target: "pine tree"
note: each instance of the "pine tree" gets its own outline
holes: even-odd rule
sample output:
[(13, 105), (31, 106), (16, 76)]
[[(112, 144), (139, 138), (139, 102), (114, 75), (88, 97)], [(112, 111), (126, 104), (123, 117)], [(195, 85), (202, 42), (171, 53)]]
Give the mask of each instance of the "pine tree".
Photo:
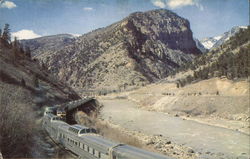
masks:
[(14, 59), (12, 60), (16, 61), (20, 60), (21, 56), (20, 57), (21, 53), (21, 45), (15, 36), (13, 43), (12, 41), (11, 45), (12, 43), (12, 47), (14, 54)]
[(2, 39), (8, 43), (12, 42), (11, 41), (11, 38), (9, 24), (5, 24), (5, 25), (2, 35)]
[(18, 42), (17, 37), (14, 37), (14, 41), (12, 43), (13, 47), (17, 49), (19, 48), (19, 40)]
[(31, 51), (29, 47), (27, 46), (26, 45), (25, 52), (26, 56), (30, 58), (31, 58)]

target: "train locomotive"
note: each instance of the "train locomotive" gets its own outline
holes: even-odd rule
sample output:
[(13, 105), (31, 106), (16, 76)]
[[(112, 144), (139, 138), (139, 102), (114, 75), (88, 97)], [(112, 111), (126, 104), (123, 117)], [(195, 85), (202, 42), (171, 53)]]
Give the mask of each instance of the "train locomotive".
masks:
[(45, 111), (42, 123), (43, 128), (47, 131), (51, 138), (57, 143), (62, 145), (65, 149), (69, 150), (80, 158), (85, 159), (169, 159), (171, 158), (166, 156), (144, 150), (128, 145), (112, 141), (105, 138), (97, 134), (95, 129), (76, 124), (72, 125), (67, 124), (60, 116), (57, 116), (50, 112), (55, 112), (50, 110), (53, 108), (49, 108), (45, 110)]

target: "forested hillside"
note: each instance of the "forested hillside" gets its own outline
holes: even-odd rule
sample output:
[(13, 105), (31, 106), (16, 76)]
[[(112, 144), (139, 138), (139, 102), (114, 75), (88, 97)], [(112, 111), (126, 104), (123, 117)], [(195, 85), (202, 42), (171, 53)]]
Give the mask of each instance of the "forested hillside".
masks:
[(172, 73), (172, 75), (183, 72), (191, 71), (192, 73), (183, 79), (179, 80), (178, 84), (181, 86), (196, 80), (201, 80), (208, 79), (214, 77), (220, 77), (224, 76), (229, 79), (234, 80), (242, 78), (247, 78), (249, 75), (250, 65), (249, 67), (250, 61), (249, 55), (250, 45), (250, 26), (246, 30), (241, 30), (227, 41), (227, 42), (220, 46), (219, 48), (213, 49), (208, 53), (198, 57), (191, 63), (184, 65)]

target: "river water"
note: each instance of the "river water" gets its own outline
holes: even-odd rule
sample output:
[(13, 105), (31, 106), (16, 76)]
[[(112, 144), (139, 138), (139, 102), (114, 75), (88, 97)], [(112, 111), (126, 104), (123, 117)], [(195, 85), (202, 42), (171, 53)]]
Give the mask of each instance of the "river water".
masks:
[[(169, 138), (174, 142), (178, 144), (183, 144), (195, 150), (195, 152), (202, 152), (202, 154), (210, 153), (221, 154), (221, 158), (243, 158), (249, 159), (250, 153), (250, 136), (246, 134), (228, 129), (204, 124), (189, 120), (184, 120), (178, 117), (170, 116), (164, 113), (155, 112), (143, 110), (137, 108), (135, 103), (124, 99), (119, 99), (115, 100), (99, 100), (104, 106), (101, 112), (102, 119), (109, 120), (113, 123), (121, 126), (130, 130), (140, 131), (146, 134), (151, 135), (158, 135), (160, 134)], [(211, 158), (206, 156), (205, 158)]]

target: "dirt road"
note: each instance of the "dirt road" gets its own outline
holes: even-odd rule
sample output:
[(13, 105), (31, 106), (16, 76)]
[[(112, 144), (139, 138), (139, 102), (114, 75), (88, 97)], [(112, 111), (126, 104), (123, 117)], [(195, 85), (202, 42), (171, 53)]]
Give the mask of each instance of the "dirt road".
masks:
[(169, 138), (174, 142), (178, 144), (187, 146), (192, 148), (196, 152), (200, 152), (200, 157), (205, 158), (215, 158), (208, 155), (209, 154), (217, 154), (216, 156), (219, 158), (244, 158), (248, 159), (250, 155), (250, 136), (246, 134), (228, 129), (204, 124), (189, 120), (184, 120), (178, 117), (173, 117), (163, 113), (147, 111), (138, 109), (134, 103), (125, 99), (120, 100), (117, 99), (113, 100), (100, 100), (100, 102), (104, 104), (104, 106), (101, 112), (101, 116), (104, 120), (108, 120), (112, 123), (119, 125), (127, 129), (135, 131), (140, 131), (146, 134), (151, 135), (156, 135), (160, 134)]

